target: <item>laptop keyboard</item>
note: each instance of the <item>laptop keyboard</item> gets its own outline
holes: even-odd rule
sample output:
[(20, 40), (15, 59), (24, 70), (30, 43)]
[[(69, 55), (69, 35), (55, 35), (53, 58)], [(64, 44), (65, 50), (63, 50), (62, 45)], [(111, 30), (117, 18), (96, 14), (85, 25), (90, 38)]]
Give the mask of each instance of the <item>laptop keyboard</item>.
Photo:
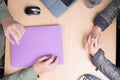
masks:
[(76, 0), (60, 0), (68, 7)]

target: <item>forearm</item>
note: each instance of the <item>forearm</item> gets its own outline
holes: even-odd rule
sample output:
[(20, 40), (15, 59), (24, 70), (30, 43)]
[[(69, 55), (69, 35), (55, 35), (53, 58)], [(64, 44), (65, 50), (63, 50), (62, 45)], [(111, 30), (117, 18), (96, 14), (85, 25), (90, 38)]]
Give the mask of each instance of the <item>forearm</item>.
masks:
[(111, 24), (113, 19), (119, 14), (120, 8), (120, 1), (118, 0), (113, 0), (102, 12), (98, 13), (94, 20), (94, 24), (99, 26), (102, 30), (103, 31)]
[(12, 18), (4, 2), (4, 0), (0, 0), (0, 22), (4, 19), (9, 17)]
[(104, 53), (102, 50), (99, 50), (96, 54), (91, 60), (94, 65), (106, 76), (111, 80), (120, 80), (120, 69), (118, 68), (107, 59), (105, 58)]
[(38, 78), (32, 67), (30, 68), (19, 71), (7, 76), (3, 77), (2, 80), (37, 80)]

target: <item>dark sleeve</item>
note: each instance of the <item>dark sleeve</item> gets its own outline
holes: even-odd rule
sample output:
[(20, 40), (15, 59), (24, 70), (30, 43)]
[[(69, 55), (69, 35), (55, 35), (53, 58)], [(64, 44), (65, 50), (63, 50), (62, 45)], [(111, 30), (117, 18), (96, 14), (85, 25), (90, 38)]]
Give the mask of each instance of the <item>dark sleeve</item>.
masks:
[(111, 80), (120, 80), (120, 69), (118, 68), (107, 59), (106, 59), (104, 55), (104, 51), (101, 49), (99, 49), (95, 56), (91, 59), (91, 60), (94, 66), (95, 65), (97, 68), (98, 69), (106, 76)]
[(113, 19), (119, 14), (120, 8), (120, 0), (113, 0), (104, 10), (97, 14), (94, 20), (94, 24), (99, 26), (102, 30), (103, 31), (111, 24)]
[(30, 68), (19, 71), (14, 73), (10, 75), (8, 75), (2, 78), (2, 80), (37, 80), (38, 78), (32, 67), (30, 67)]
[(4, 0), (0, 0), (0, 23), (4, 18), (11, 17), (12, 18), (4, 2)]

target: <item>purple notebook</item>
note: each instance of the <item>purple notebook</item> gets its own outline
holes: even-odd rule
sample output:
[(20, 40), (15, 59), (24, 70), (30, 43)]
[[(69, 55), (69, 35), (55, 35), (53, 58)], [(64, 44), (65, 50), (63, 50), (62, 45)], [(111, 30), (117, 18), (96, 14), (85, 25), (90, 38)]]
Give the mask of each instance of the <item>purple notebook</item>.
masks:
[(11, 45), (11, 49), (12, 61), (12, 66), (15, 67), (26, 67), (30, 66), (36, 62), (36, 60), (40, 58), (41, 56), (48, 55), (52, 54), (58, 57), (59, 64), (63, 64), (63, 53), (62, 36), (62, 27), (59, 25), (55, 26), (44, 26), (32, 27), (26, 28), (25, 27), (26, 31), (22, 39), (21, 40), (19, 45)]

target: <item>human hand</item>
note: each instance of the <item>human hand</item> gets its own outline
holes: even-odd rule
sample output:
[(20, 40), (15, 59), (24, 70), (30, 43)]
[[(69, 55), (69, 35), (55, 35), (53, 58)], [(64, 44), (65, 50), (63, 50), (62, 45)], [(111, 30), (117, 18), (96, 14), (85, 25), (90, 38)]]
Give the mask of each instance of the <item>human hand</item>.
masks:
[(5, 18), (5, 19), (1, 21), (1, 23), (3, 27), (4, 32), (7, 39), (13, 44), (16, 44), (14, 43), (19, 44), (19, 42), (24, 34), (25, 32), (25, 30), (23, 26), (11, 18)]
[(90, 40), (91, 36), (91, 34), (88, 38), (88, 43), (86, 45), (86, 49), (90, 55), (90, 56), (94, 56), (100, 48), (100, 43), (101, 45), (99, 38), (95, 37), (97, 38), (91, 39)]
[(86, 50), (90, 53), (90, 55), (94, 56), (96, 52), (97, 52), (100, 47), (101, 41), (101, 34), (102, 30), (97, 26), (93, 27), (93, 30), (92, 31), (87, 37), (85, 45)]
[[(96, 25), (97, 26), (94, 26), (90, 34), (87, 36), (86, 42), (87, 44), (90, 38), (91, 40), (97, 38), (101, 41), (101, 33), (102, 31), (100, 27)], [(89, 38), (87, 37), (92, 36)]]
[(33, 66), (33, 68), (37, 75), (40, 75), (51, 70), (55, 69), (56, 65), (57, 67), (58, 62), (58, 58), (52, 55), (50, 56), (44, 56), (39, 59), (38, 60)]

